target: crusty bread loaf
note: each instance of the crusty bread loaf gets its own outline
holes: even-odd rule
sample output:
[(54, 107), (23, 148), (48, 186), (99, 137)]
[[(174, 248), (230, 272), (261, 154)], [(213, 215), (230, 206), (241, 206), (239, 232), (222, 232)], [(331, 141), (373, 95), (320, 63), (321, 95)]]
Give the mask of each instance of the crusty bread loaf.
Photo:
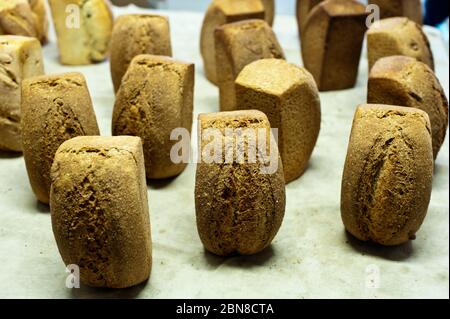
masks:
[(318, 4), (325, 0), (297, 0), (296, 11), (297, 21), (299, 30), (299, 34), (301, 38), (303, 28), (306, 23), (308, 15), (313, 8)]
[(140, 54), (147, 54), (168, 56), (172, 56), (169, 22), (167, 18), (162, 16), (145, 14), (130, 14), (118, 17), (114, 24), (111, 41), (111, 60), (110, 62), (111, 74), (114, 86), (115, 92), (119, 89), (122, 78), (127, 70), (129, 65), (134, 57)]
[(399, 17), (401, 16), (406, 17), (415, 22), (419, 24), (423, 23), (422, 11), (422, 7), (421, 0), (369, 0), (369, 4), (373, 4), (378, 6), (380, 10), (380, 15), (381, 19), (393, 17)]
[(27, 78), (43, 74), (44, 70), (41, 46), (39, 42), (36, 38), (8, 35), (0, 36), (0, 150), (19, 152), (22, 150), (20, 127), (21, 114), (20, 110), (21, 98), (21, 85), (23, 80)]
[[(197, 226), (200, 237), (205, 249), (215, 254), (224, 256), (236, 253), (245, 255), (258, 253), (270, 244), (282, 223), (285, 207), (285, 187), (282, 164), (279, 158), (276, 143), (270, 144), (271, 160), (275, 159), (278, 163), (270, 163), (277, 165), (272, 172), (262, 173), (261, 169), (270, 159), (265, 156), (265, 151), (259, 148), (255, 152), (263, 154), (258, 160), (251, 162), (251, 150), (242, 156), (240, 162), (236, 153), (238, 147), (241, 151), (244, 146), (238, 142), (238, 130), (248, 137), (244, 142), (247, 146), (251, 145), (266, 144), (259, 139), (270, 134), (270, 125), (268, 119), (262, 112), (251, 110), (205, 114), (199, 115), (199, 130), (202, 134), (199, 141), (201, 154), (206, 154), (212, 146), (226, 152), (220, 152), (218, 157), (212, 163), (203, 156), (197, 165), (195, 195)], [(210, 142), (210, 133), (217, 138)], [(262, 129), (262, 135), (254, 132)], [(226, 130), (232, 130), (232, 136)], [(230, 154), (234, 158), (227, 160)], [(242, 131), (247, 129), (252, 132)]]
[(200, 44), (205, 74), (209, 81), (216, 85), (217, 85), (216, 63), (215, 44), (214, 33), (216, 28), (224, 24), (250, 19), (264, 19), (265, 15), (264, 6), (260, 0), (213, 0), (210, 5), (205, 15), (202, 27)]
[(193, 113), (194, 65), (189, 63), (180, 62), (166, 57), (147, 55), (138, 55), (133, 60), (124, 78), (118, 92), (114, 109), (112, 126), (114, 135), (129, 135), (142, 137), (147, 178), (157, 179), (173, 177), (181, 173), (186, 168), (186, 163), (174, 163), (171, 158), (171, 149), (179, 141), (171, 140), (171, 134), (174, 129), (183, 128), (190, 132), (192, 127)]
[(152, 247), (147, 192), (142, 145), (139, 138), (128, 136), (124, 137), (77, 137), (63, 143), (57, 151), (52, 169), (51, 203), (50, 203), (52, 226), (58, 248), (65, 265), (73, 264), (78, 265), (80, 270), (80, 279), (83, 284), (95, 287), (124, 288), (136, 285), (148, 279), (152, 263)]
[(265, 19), (267, 23), (271, 26), (273, 25), (275, 16), (275, 0), (261, 0), (263, 4), (265, 12)]
[(287, 183), (301, 176), (306, 167), (316, 143), (320, 129), (321, 119), (320, 101), (317, 87), (311, 74), (302, 68), (278, 59), (263, 59), (247, 65), (239, 75), (236, 81), (236, 96), (238, 109), (256, 109), (265, 113), (268, 117), (272, 128), (278, 128), (278, 146), (283, 163), (284, 175)]
[(36, 19), (36, 25), (37, 35), (41, 43), (46, 43), (48, 39), (48, 21), (46, 9), (45, 4), (45, 0), (28, 0), (32, 11), (34, 12)]
[(67, 73), (65, 74), (42, 76), (26, 79), (22, 86), (22, 136), (24, 157), (31, 186), (38, 200), (44, 203), (49, 203), (51, 181), (50, 173), (55, 153), (60, 145), (65, 141), (80, 135), (99, 135), (99, 131), (91, 100), (84, 77), (79, 73)]
[(372, 104), (358, 107), (354, 119), (343, 176), (341, 196), (341, 213), (343, 222), (347, 230), (358, 239), (365, 241), (372, 241), (384, 245), (398, 245), (415, 238), (415, 234), (419, 229), (426, 215), (431, 193), (433, 169), (433, 159), (431, 131), (428, 115), (423, 111), (414, 108)]
[(398, 105), (418, 108), (426, 112), (429, 116), (432, 130), (433, 150), (435, 159), (441, 147), (444, 142), (448, 125), (448, 102), (443, 89), (433, 71), (425, 64), (413, 58), (404, 56), (392, 56), (379, 59), (375, 64), (370, 72), (368, 86), (368, 95), (367, 99), (368, 103), (379, 104)]
[(102, 61), (107, 57), (113, 24), (113, 19), (112, 12), (106, 0), (49, 0), (55, 29), (57, 36), (60, 59), (61, 63), (67, 65), (85, 65)]
[(305, 68), (313, 75), (320, 91), (347, 89), (353, 87), (356, 82), (362, 46), (366, 29), (366, 20), (367, 14), (365, 10), (365, 6), (358, 2), (353, 0), (327, 0), (315, 6), (308, 16), (302, 37), (302, 55)]
[(383, 19), (372, 25), (367, 32), (367, 43), (369, 66), (370, 70), (377, 60), (383, 57), (395, 55), (402, 55), (412, 57), (427, 64), (430, 68), (434, 70), (434, 61), (429, 42), (425, 34), (420, 26), (414, 22), (404, 17)]
[(217, 77), (220, 94), (220, 111), (232, 111), (236, 109), (235, 79), (246, 65), (254, 61), (265, 58), (273, 58), (284, 59), (284, 53), (274, 33), (269, 25), (264, 20), (245, 20), (243, 21), (227, 24), (217, 28), (215, 32), (215, 42), (216, 60), (221, 62), (217, 64)]

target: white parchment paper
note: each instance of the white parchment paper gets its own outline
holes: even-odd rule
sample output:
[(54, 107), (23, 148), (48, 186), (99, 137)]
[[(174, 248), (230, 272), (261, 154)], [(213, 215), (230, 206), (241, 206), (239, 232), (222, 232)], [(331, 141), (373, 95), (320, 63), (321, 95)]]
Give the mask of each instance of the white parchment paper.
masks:
[[(166, 298), (369, 298), (449, 297), (449, 146), (447, 138), (437, 160), (431, 201), (427, 217), (415, 240), (398, 247), (382, 247), (357, 241), (345, 233), (340, 217), (340, 184), (353, 115), (356, 105), (366, 102), (367, 58), (364, 48), (358, 81), (354, 89), (333, 92), (321, 93), (322, 111), (322, 130), (308, 169), (303, 177), (287, 185), (287, 203), (285, 220), (272, 245), (260, 254), (248, 257), (220, 258), (205, 252), (198, 237), (195, 220), (194, 195), (195, 164), (191, 164), (181, 176), (169, 182), (151, 183), (148, 188), (153, 240), (153, 268), (150, 280), (144, 284), (126, 290), (110, 290), (89, 288), (69, 289), (64, 285), (67, 275), (52, 233), (49, 208), (37, 203), (29, 185), (23, 157), (0, 154), (0, 298), (113, 298), (117, 297)], [(196, 63), (195, 120), (198, 113), (218, 111), (218, 89), (205, 80), (199, 50), (199, 36), (203, 16), (197, 13), (181, 12), (159, 12), (170, 17), (174, 56), (179, 59)], [(80, 71), (86, 76), (102, 134), (111, 135), (111, 120), (114, 98), (108, 62), (85, 67), (66, 67), (59, 64), (54, 34), (52, 29), (50, 43), (44, 48), (46, 73)], [(295, 18), (290, 16), (277, 16), (274, 28), (289, 61), (300, 64), (300, 51)], [(448, 95), (449, 71), (449, 57), (438, 31), (427, 28), (436, 62), (436, 72)], [(131, 7), (114, 10), (116, 15), (143, 10)]]

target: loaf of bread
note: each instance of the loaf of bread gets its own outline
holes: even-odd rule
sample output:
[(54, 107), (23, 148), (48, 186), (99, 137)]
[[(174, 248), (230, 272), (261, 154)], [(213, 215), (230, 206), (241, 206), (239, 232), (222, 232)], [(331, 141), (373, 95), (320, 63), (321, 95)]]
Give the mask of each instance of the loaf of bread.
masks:
[(202, 27), (200, 43), (204, 69), (205, 74), (208, 80), (217, 86), (216, 62), (215, 45), (214, 33), (216, 28), (224, 24), (250, 19), (265, 19), (265, 11), (261, 0), (213, 0), (210, 5), (205, 15)]
[(35, 38), (20, 36), (4, 35), (0, 37), (0, 150), (18, 152), (22, 151), (20, 127), (21, 114), (20, 110), (21, 98), (21, 83), (26, 78), (44, 74), (44, 70), (41, 46), (38, 40)]
[(67, 73), (63, 74), (34, 77), (24, 80), (22, 87), (22, 131), (23, 153), (31, 186), (38, 200), (43, 203), (49, 203), (51, 180), (50, 176), (51, 166), (58, 147), (65, 141), (77, 136), (86, 135), (100, 135), (90, 96), (83, 75), (79, 73)]
[(341, 197), (341, 213), (343, 222), (347, 231), (362, 241), (371, 241), (384, 245), (398, 245), (414, 238), (426, 215), (431, 193), (433, 169), (433, 159), (431, 131), (428, 115), (423, 111), (416, 108), (369, 104), (358, 107), (354, 118), (343, 175)]
[[(197, 165), (195, 195), (195, 200), (198, 232), (205, 249), (217, 255), (226, 256), (236, 253), (246, 255), (258, 253), (270, 244), (277, 233), (284, 217), (285, 205), (285, 187), (282, 164), (279, 158), (276, 142), (271, 143), (270, 148), (271, 153), (269, 159), (264, 149), (259, 148), (251, 150), (251, 145), (263, 145), (268, 149), (270, 126), (268, 119), (262, 112), (251, 110), (203, 114), (199, 115), (199, 128), (201, 135), (199, 140), (202, 157)], [(272, 171), (265, 172), (261, 170), (269, 161), (272, 166)], [(211, 148), (214, 148), (215, 158), (212, 163), (209, 157)], [(251, 154), (260, 153), (257, 160), (252, 160)], [(238, 139), (240, 133), (248, 138)], [(211, 142), (210, 136), (215, 137)]]
[(302, 68), (278, 59), (263, 59), (247, 65), (239, 75), (236, 81), (236, 96), (238, 109), (247, 110), (256, 109), (265, 113), (268, 117), (272, 128), (278, 129), (278, 145), (283, 164), (284, 176), (287, 183), (301, 176), (306, 167), (316, 143), (320, 129), (321, 119), (320, 101), (317, 87), (311, 74)]
[(235, 79), (246, 65), (257, 60), (267, 58), (273, 58), (284, 59), (284, 53), (274, 33), (269, 25), (263, 20), (247, 20), (238, 22), (227, 24), (217, 28), (215, 32), (215, 42), (216, 60), (221, 62), (217, 64), (217, 77), (220, 94), (220, 111), (232, 111), (236, 109)]
[(54, 26), (56, 31), (60, 58), (60, 62), (65, 65), (86, 65), (102, 61), (107, 57), (113, 24), (113, 16), (107, 0), (49, 0), (53, 19)]
[(271, 26), (273, 25), (275, 16), (275, 0), (261, 0), (263, 4), (265, 12), (265, 19), (267, 23)]
[(43, 43), (47, 42), (48, 24), (44, 0), (2, 0), (0, 3), (0, 35), (17, 35), (35, 37), (39, 39)]
[(138, 137), (100, 137), (84, 136), (74, 138), (62, 144), (56, 154), (51, 173), (52, 181), (50, 206), (53, 231), (59, 251), (65, 264), (74, 264), (79, 266), (81, 283), (94, 287), (125, 288), (141, 283), (149, 278), (152, 262), (152, 246), (147, 191), (142, 145)]
[(141, 137), (144, 147), (144, 154), (147, 177), (153, 179), (159, 179), (173, 177), (179, 174), (185, 169), (187, 162), (175, 163), (171, 156), (172, 147), (179, 141), (171, 139), (171, 134), (174, 129), (182, 128), (191, 133), (193, 115), (194, 64), (179, 62), (167, 57), (147, 55), (138, 55), (133, 59), (117, 94), (113, 115), (112, 130), (113, 135), (129, 135)]
[(422, 7), (421, 0), (369, 0), (369, 4), (373, 4), (378, 6), (380, 10), (380, 15), (381, 19), (389, 18), (394, 17), (406, 17), (418, 24), (423, 24)]
[(433, 152), (435, 159), (444, 141), (448, 125), (448, 102), (443, 89), (433, 71), (425, 64), (413, 58), (404, 56), (390, 56), (378, 60), (373, 67), (370, 73), (368, 85), (368, 95), (367, 99), (368, 103), (379, 104), (397, 105), (417, 108), (427, 112), (430, 119), (432, 132)]
[(31, 9), (35, 15), (36, 19), (36, 25), (37, 35), (41, 43), (46, 43), (48, 39), (48, 21), (46, 9), (45, 4), (45, 0), (29, 0), (29, 2)]
[(299, 30), (299, 35), (301, 36), (302, 35), (302, 31), (307, 20), (308, 15), (313, 8), (318, 4), (325, 0), (297, 0), (296, 13), (298, 26)]
[(136, 55), (143, 54), (147, 54), (168, 56), (172, 56), (171, 41), (170, 35), (169, 22), (167, 18), (162, 16), (145, 14), (130, 14), (118, 17), (114, 24), (111, 41), (111, 57), (110, 62), (111, 74), (114, 86), (115, 92), (119, 89), (122, 78), (127, 70), (132, 60)]
[(366, 22), (367, 14), (365, 10), (365, 6), (358, 2), (353, 0), (326, 0), (315, 6), (308, 16), (302, 35), (302, 55), (305, 68), (312, 74), (317, 84), (320, 91), (337, 90), (352, 88), (356, 82), (362, 46), (366, 29)]
[(367, 33), (367, 43), (369, 66), (370, 70), (377, 60), (383, 57), (395, 55), (402, 55), (412, 57), (422, 62), (427, 64), (430, 68), (434, 70), (434, 62), (428, 39), (420, 26), (414, 22), (404, 17), (395, 17), (381, 20), (371, 26)]

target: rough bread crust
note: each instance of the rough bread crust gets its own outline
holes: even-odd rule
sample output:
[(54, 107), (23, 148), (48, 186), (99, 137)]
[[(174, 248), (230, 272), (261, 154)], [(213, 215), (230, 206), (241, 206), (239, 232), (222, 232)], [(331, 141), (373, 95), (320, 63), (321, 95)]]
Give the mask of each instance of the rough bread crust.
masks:
[(420, 25), (424, 24), (423, 23), (422, 8), (421, 0), (369, 0), (369, 4), (373, 4), (377, 5), (380, 9), (380, 15), (381, 19), (389, 18), (394, 17), (406, 17)]
[(24, 157), (31, 186), (38, 200), (44, 203), (49, 203), (51, 181), (50, 174), (51, 168), (56, 151), (63, 142), (77, 136), (86, 135), (99, 135), (99, 131), (91, 100), (84, 77), (79, 73), (68, 73), (64, 74), (35, 77), (24, 81), (22, 87), (22, 136)]
[(63, 143), (57, 151), (52, 169), (51, 207), (52, 226), (59, 251), (65, 264), (77, 264), (80, 268), (81, 283), (95, 287), (124, 288), (136, 285), (148, 279), (152, 263), (152, 249), (149, 214), (142, 147), (139, 137), (127, 137), (78, 137)]
[[(296, 12), (297, 20), (299, 31), (300, 38), (302, 38), (302, 36), (303, 30), (307, 20), (308, 15), (315, 6), (325, 0), (297, 0), (296, 5)], [(301, 43), (302, 45), (302, 40)]]
[(369, 66), (370, 70), (377, 60), (383, 57), (398, 55), (402, 55), (412, 57), (428, 65), (434, 71), (434, 60), (428, 39), (423, 31), (421, 26), (405, 17), (395, 17), (393, 18), (383, 19), (371, 26), (367, 33), (367, 43)]
[(372, 241), (384, 245), (398, 245), (414, 238), (426, 215), (431, 193), (433, 169), (433, 157), (430, 125), (428, 115), (424, 112), (416, 108), (369, 104), (358, 107), (354, 119), (343, 176), (341, 198), (341, 216), (346, 229), (357, 238), (364, 241)]
[[(278, 170), (272, 174), (261, 174), (260, 169), (263, 164), (247, 162), (239, 164), (235, 162), (231, 163), (209, 163), (201, 162), (197, 165), (195, 197), (197, 225), (200, 238), (206, 250), (218, 255), (224, 256), (236, 253), (246, 255), (258, 253), (269, 245), (280, 228), (284, 216), (285, 204), (285, 186), (281, 161), (278, 158)], [(268, 119), (262, 112), (252, 110), (203, 114), (199, 116), (199, 130), (211, 128), (221, 129), (224, 135), (225, 128), (259, 128), (266, 129), (269, 133), (270, 125)], [(206, 145), (201, 140), (201, 150)], [(228, 138), (223, 135), (222, 141)]]
[(426, 112), (430, 119), (432, 131), (433, 149), (434, 158), (436, 158), (441, 147), (444, 142), (448, 125), (448, 102), (443, 89), (433, 71), (425, 64), (413, 58), (404, 56), (392, 56), (379, 59), (375, 64), (370, 72), (368, 86), (368, 94), (367, 99), (368, 103), (379, 104), (398, 105), (418, 108)]
[(187, 164), (183, 163), (176, 164), (171, 161), (170, 154), (173, 145), (179, 141), (170, 140), (172, 129), (183, 128), (191, 132), (193, 117), (194, 65), (174, 60), (166, 57), (147, 55), (138, 55), (133, 60), (123, 80), (117, 95), (112, 121), (113, 135), (129, 135), (141, 137), (144, 145), (145, 165), (148, 178), (157, 179), (173, 177), (179, 175), (185, 168)]
[(206, 13), (204, 19), (201, 32), (200, 47), (203, 60), (204, 71), (207, 78), (210, 82), (216, 85), (218, 84), (216, 69), (216, 58), (214, 33), (216, 28), (224, 24), (250, 19), (263, 19), (264, 21), (265, 15), (264, 6), (260, 0), (213, 0)]
[(301, 176), (305, 170), (314, 148), (320, 131), (321, 115), (320, 101), (317, 87), (311, 74), (305, 69), (278, 59), (264, 59), (252, 63), (246, 66), (240, 74), (236, 81), (236, 94), (238, 108), (244, 110), (254, 109), (261, 111), (267, 115), (272, 128), (278, 128), (278, 146), (283, 163), (284, 175), (286, 183), (294, 180)]
[(4, 35), (0, 37), (0, 150), (18, 152), (22, 152), (22, 147), (20, 127), (21, 114), (20, 110), (21, 98), (21, 85), (23, 80), (27, 78), (43, 74), (44, 70), (41, 46), (37, 39), (23, 36)]
[[(54, 26), (56, 31), (60, 56), (60, 63), (67, 65), (85, 65), (103, 61), (107, 57), (113, 24), (113, 16), (109, 4), (106, 0), (49, 0)], [(66, 11), (68, 5), (73, 5), (78, 6), (80, 14), (80, 28), (68, 27), (66, 23), (68, 20), (68, 14)]]
[(250, 63), (257, 60), (267, 58), (273, 58), (284, 59), (284, 53), (271, 27), (264, 20), (247, 20), (224, 25), (215, 29), (215, 36), (216, 60), (222, 62), (217, 64), (217, 77), (220, 95), (220, 111), (231, 111), (236, 110), (236, 103), (235, 80), (243, 68)]
[(114, 25), (111, 41), (111, 63), (110, 61), (111, 74), (114, 86), (115, 92), (120, 88), (121, 81), (134, 57), (140, 54), (146, 54), (168, 56), (172, 56), (169, 21), (166, 17), (155, 15), (131, 14), (118, 17)]
[(308, 16), (302, 37), (302, 55), (305, 68), (313, 75), (320, 91), (337, 90), (352, 88), (356, 83), (360, 58), (364, 37), (366, 30), (366, 20), (367, 14), (365, 10), (365, 6), (358, 2), (353, 0), (327, 0), (315, 6)]

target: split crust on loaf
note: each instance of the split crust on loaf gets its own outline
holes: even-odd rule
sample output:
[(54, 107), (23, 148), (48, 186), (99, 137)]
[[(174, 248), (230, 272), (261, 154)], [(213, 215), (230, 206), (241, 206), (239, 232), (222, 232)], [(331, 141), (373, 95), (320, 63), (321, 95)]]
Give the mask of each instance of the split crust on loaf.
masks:
[(88, 89), (84, 77), (79, 73), (68, 73), (64, 74), (35, 77), (25, 80), (22, 87), (22, 134), (24, 158), (31, 186), (38, 200), (44, 203), (49, 203), (51, 181), (50, 174), (51, 168), (56, 151), (63, 142), (77, 136), (88, 135), (99, 135), (99, 130)]
[(141, 137), (143, 142), (147, 177), (154, 179), (168, 178), (179, 175), (185, 168), (188, 163), (173, 163), (171, 156), (171, 148), (179, 141), (171, 140), (171, 134), (174, 129), (183, 128), (191, 132), (193, 117), (194, 65), (190, 63), (181, 62), (166, 57), (147, 55), (138, 55), (133, 60), (123, 80), (117, 95), (113, 116), (113, 135), (129, 135)]
[[(197, 166), (195, 195), (197, 222), (197, 228), (202, 242), (206, 250), (218, 255), (225, 256), (236, 253), (245, 255), (254, 254), (266, 248), (272, 241), (281, 225), (284, 216), (285, 204), (285, 186), (281, 161), (279, 158), (276, 172), (272, 174), (262, 174), (260, 170), (263, 164), (257, 163), (249, 163), (246, 156), (244, 163), (208, 163), (201, 161)], [(229, 137), (225, 137), (225, 129), (236, 129), (240, 128), (265, 129), (269, 135), (270, 127), (268, 119), (262, 112), (252, 110), (203, 114), (199, 115), (199, 130), (203, 131), (210, 128), (219, 129), (222, 133), (222, 142), (231, 141)], [(201, 151), (206, 146), (207, 140), (199, 141)], [(270, 148), (275, 152), (279, 150)]]
[(146, 280), (150, 274), (152, 262), (152, 249), (150, 224), (142, 147), (139, 137), (77, 137), (62, 144), (58, 150), (52, 169), (51, 207), (52, 227), (59, 250), (65, 265), (74, 264), (80, 267), (81, 283), (95, 287), (124, 288), (136, 285)]
[(381, 104), (398, 105), (418, 108), (426, 112), (430, 119), (432, 131), (434, 159), (436, 157), (441, 147), (444, 142), (448, 125), (448, 102), (443, 89), (436, 76), (429, 66), (413, 58), (404, 56), (392, 56), (379, 59), (375, 64), (370, 72), (368, 86), (368, 103)]
[(384, 245), (398, 245), (414, 238), (426, 215), (431, 193), (433, 169), (433, 158), (430, 125), (428, 115), (424, 112), (416, 108), (370, 104), (358, 107), (354, 118), (343, 175), (341, 198), (341, 216), (346, 229), (357, 238), (364, 241), (372, 241)]
[(120, 88), (121, 81), (134, 57), (141, 54), (146, 54), (168, 56), (172, 56), (172, 50), (171, 43), (169, 22), (167, 18), (162, 16), (146, 14), (130, 14), (118, 17), (115, 21), (110, 45), (111, 51), (111, 58), (110, 65), (112, 78), (115, 92)]

